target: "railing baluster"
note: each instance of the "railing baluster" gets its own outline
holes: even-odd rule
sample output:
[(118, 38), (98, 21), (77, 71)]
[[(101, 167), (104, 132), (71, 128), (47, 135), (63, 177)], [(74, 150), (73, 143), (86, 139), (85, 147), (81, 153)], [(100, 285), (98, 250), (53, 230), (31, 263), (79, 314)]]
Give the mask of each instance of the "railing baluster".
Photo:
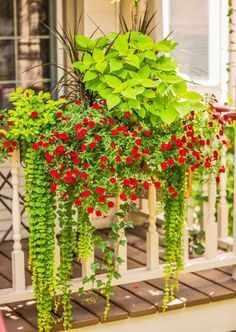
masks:
[[(204, 198), (204, 200), (202, 202), (201, 207), (202, 217), (202, 221), (201, 226), (204, 231), (206, 230), (206, 226), (208, 222), (209, 218), (209, 209), (208, 192), (208, 184), (204, 183), (203, 182), (202, 189), (202, 195)], [(205, 199), (206, 197), (207, 199), (206, 201)]]
[(215, 258), (217, 254), (217, 235), (218, 237), (216, 218), (215, 219), (216, 205), (216, 184), (214, 180), (209, 184), (209, 196), (208, 194), (209, 200), (209, 217), (206, 225), (205, 232), (205, 237), (206, 257), (209, 259)]
[[(220, 194), (220, 199), (217, 210), (217, 217), (218, 227), (219, 237), (220, 239), (224, 239), (228, 237), (228, 213), (227, 194), (227, 172), (225, 171), (224, 173), (220, 173), (220, 182), (219, 186)], [(225, 145), (222, 148), (221, 163), (225, 168), (226, 171), (226, 153), (227, 149)]]
[[(233, 208), (233, 253), (236, 254), (236, 122), (234, 122), (234, 191)], [(234, 265), (232, 271), (232, 276), (235, 281), (236, 279), (236, 265)]]
[(149, 187), (148, 199), (149, 213), (149, 223), (146, 241), (147, 267), (149, 270), (158, 268), (159, 262), (159, 237), (158, 233), (156, 229), (156, 206), (157, 208), (156, 199), (156, 189), (153, 183)]
[[(124, 246), (119, 244), (117, 248), (114, 248), (118, 250), (115, 252), (115, 256), (120, 258), (124, 261), (120, 264), (119, 265), (116, 261), (115, 263), (116, 271), (120, 273), (121, 275), (125, 273), (127, 270), (127, 240), (124, 231), (120, 231), (119, 236), (121, 242), (121, 240), (125, 242)], [(116, 204), (117, 212), (121, 211), (120, 210), (121, 201), (119, 197), (117, 197)], [(119, 216), (117, 221), (119, 222)]]
[(19, 152), (14, 151), (12, 155), (11, 161), (12, 187), (12, 215), (13, 237), (13, 250), (11, 254), (12, 258), (12, 273), (13, 289), (16, 291), (25, 291), (25, 276), (24, 257), (24, 253), (22, 249), (21, 240), (21, 235), (20, 231), (21, 223), (20, 204), (19, 195), (19, 177), (18, 179), (19, 171), (19, 165), (20, 167), (19, 158)]

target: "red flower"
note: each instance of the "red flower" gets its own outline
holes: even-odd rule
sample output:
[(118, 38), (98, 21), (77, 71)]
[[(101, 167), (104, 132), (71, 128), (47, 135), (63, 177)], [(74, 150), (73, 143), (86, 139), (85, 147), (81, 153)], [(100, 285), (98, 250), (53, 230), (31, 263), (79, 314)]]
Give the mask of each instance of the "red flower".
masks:
[(182, 164), (185, 162), (185, 158), (181, 157), (179, 157), (178, 160), (179, 163)]
[(84, 172), (83, 171), (80, 175), (82, 179), (87, 179), (88, 177), (88, 173)]
[(81, 105), (82, 101), (79, 99), (77, 100), (76, 100), (75, 104), (80, 105)]
[(74, 126), (75, 131), (77, 131), (81, 129), (82, 129), (82, 127), (81, 123), (79, 123)]
[(149, 187), (149, 183), (146, 181), (145, 180), (142, 184), (142, 186), (144, 189), (148, 189)]
[(34, 119), (36, 119), (40, 116), (39, 115), (37, 111), (32, 111), (34, 112), (31, 112), (30, 116)]
[(100, 196), (99, 198), (98, 196), (98, 200), (100, 203), (104, 203), (105, 201), (105, 197), (104, 196)]
[(112, 129), (114, 130), (111, 130), (111, 136), (118, 136), (119, 134), (119, 133), (116, 129)]
[(131, 182), (130, 179), (124, 179), (123, 181), (123, 185), (126, 186), (130, 186)]
[(115, 120), (111, 118), (112, 119), (108, 119), (109, 126), (110, 124), (111, 126), (115, 124)]
[(109, 201), (108, 201), (107, 205), (109, 208), (113, 208), (115, 204), (113, 203), (115, 202)]
[(113, 184), (115, 184), (117, 182), (116, 178), (110, 178), (109, 182)]
[(111, 148), (116, 148), (116, 144), (113, 142), (111, 142), (110, 145)]
[(92, 129), (96, 127), (96, 126), (95, 122), (91, 121), (88, 123), (88, 127)]
[(118, 154), (122, 154), (123, 152), (123, 150), (122, 149), (118, 149), (117, 153), (118, 151)]
[(57, 184), (56, 183), (52, 183), (51, 182), (50, 189), (52, 193), (56, 192), (57, 188)]
[(72, 171), (75, 176), (78, 176), (80, 173), (78, 169), (73, 169), (73, 171)]
[(97, 103), (93, 103), (92, 108), (97, 110), (102, 108), (100, 106), (98, 103)]
[(80, 147), (82, 151), (86, 151), (87, 149), (87, 148), (85, 144), (81, 144), (81, 146)]
[(180, 149), (179, 151), (179, 155), (183, 157), (186, 156), (187, 152), (187, 150), (185, 149)]
[(89, 163), (84, 163), (83, 166), (83, 168), (88, 169), (90, 167)]
[(175, 198), (179, 195), (177, 194), (179, 193), (175, 192), (173, 194), (172, 192), (172, 197)]
[(77, 198), (74, 200), (74, 204), (78, 206), (81, 206), (82, 204), (81, 200), (78, 198)]
[(90, 191), (88, 190), (86, 190), (80, 194), (80, 198), (81, 197), (87, 198), (90, 197)]
[(209, 127), (213, 127), (213, 122), (211, 121), (208, 123)]
[(149, 137), (150, 135), (151, 137), (151, 131), (149, 130), (145, 130), (144, 132), (145, 136)]
[(138, 145), (142, 145), (142, 140), (140, 139), (136, 139), (135, 143)]
[(73, 158), (77, 157), (77, 152), (76, 151), (72, 151), (70, 152), (70, 156), (73, 160)]
[(174, 160), (171, 158), (167, 160), (167, 162), (170, 167), (174, 165)]
[[(38, 150), (40, 145), (38, 144), (40, 143), (34, 143), (32, 144), (32, 148), (35, 152), (36, 151)], [(4, 142), (4, 147), (6, 143), (7, 142)]]
[(12, 126), (14, 124), (13, 121), (9, 121), (7, 122), (8, 126)]
[(59, 147), (58, 145), (54, 151), (55, 154), (57, 155), (61, 155), (65, 153), (65, 147), (61, 145)]
[(102, 163), (106, 163), (108, 159), (106, 156), (102, 156), (100, 159), (100, 160)]
[(127, 165), (128, 164), (132, 164), (133, 163), (133, 159), (131, 157), (127, 157), (126, 160)]
[(114, 167), (110, 167), (110, 172), (113, 173), (115, 172), (115, 168)]
[(128, 198), (127, 197), (125, 193), (121, 193), (119, 197), (121, 197), (119, 198), (124, 201)]
[(82, 129), (78, 131), (77, 135), (76, 135), (78, 139), (83, 140), (87, 133), (87, 130), (86, 129)]
[(100, 167), (102, 168), (100, 169), (104, 169), (102, 170), (106, 169), (106, 165), (102, 163), (101, 163)]
[(131, 117), (131, 113), (127, 111), (127, 112), (124, 113), (124, 117), (126, 118), (130, 118)]
[(87, 213), (92, 214), (94, 212), (94, 208), (91, 206), (90, 205), (87, 209)]
[(54, 169), (50, 171), (49, 174), (52, 178), (60, 179), (61, 177), (60, 173), (56, 170), (54, 170)]
[(120, 156), (116, 156), (115, 159), (115, 160), (117, 163), (121, 162), (121, 157)]
[(150, 149), (146, 148), (142, 150), (142, 153), (145, 154), (149, 155), (150, 153)]
[(158, 188), (162, 185), (161, 184), (159, 181), (155, 181), (157, 182), (154, 182), (154, 186), (157, 188)]
[(73, 158), (73, 162), (75, 165), (79, 165), (80, 163), (80, 159), (78, 158)]
[[(9, 147), (11, 144), (11, 142), (9, 141), (5, 141), (3, 144), (4, 147)], [(34, 143), (37, 144), (39, 143)]]
[(97, 187), (96, 190), (96, 192), (100, 195), (104, 195), (106, 191), (105, 188), (101, 187)]
[(206, 168), (210, 168), (211, 166), (211, 162), (207, 160), (204, 164), (204, 165)]
[(89, 145), (89, 146), (91, 149), (95, 149), (97, 146), (98, 145), (94, 142), (91, 142)]
[(167, 162), (163, 162), (162, 164), (161, 162), (161, 167), (164, 171), (168, 166)]
[(168, 189), (170, 193), (171, 193), (175, 192), (175, 188), (173, 186), (169, 186)]
[(61, 118), (62, 116), (62, 112), (57, 112), (56, 115), (57, 118)]
[(94, 141), (95, 140), (98, 142), (100, 142), (102, 138), (100, 135), (96, 134), (94, 137)]
[(134, 201), (138, 199), (138, 196), (136, 194), (132, 194), (130, 197), (131, 201)]
[(97, 210), (96, 212), (96, 216), (99, 217), (103, 216), (102, 215), (101, 211)]

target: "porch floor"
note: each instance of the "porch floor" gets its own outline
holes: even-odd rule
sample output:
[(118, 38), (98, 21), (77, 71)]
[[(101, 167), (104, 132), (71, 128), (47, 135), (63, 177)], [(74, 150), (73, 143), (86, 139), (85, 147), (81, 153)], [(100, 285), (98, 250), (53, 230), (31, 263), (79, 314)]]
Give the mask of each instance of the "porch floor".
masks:
[[(180, 280), (180, 286), (179, 290), (176, 294), (176, 298), (169, 306), (168, 310), (180, 309), (187, 306), (188, 307), (232, 298), (236, 297), (236, 282), (231, 277), (230, 273), (231, 267), (207, 270), (194, 273), (189, 273), (181, 275)], [(162, 311), (161, 303), (163, 294), (164, 282), (162, 278), (152, 280), (123, 285), (115, 287), (115, 292), (111, 300), (111, 308), (106, 321), (108, 322), (151, 314), (157, 312), (158, 316)], [(75, 328), (94, 325), (103, 322), (103, 312), (105, 305), (105, 300), (98, 291), (94, 291), (88, 298), (73, 294), (72, 306), (73, 308), (73, 327)], [(9, 332), (21, 331), (28, 332), (37, 331), (36, 312), (35, 301), (26, 301), (2, 305), (0, 306)], [(135, 229), (127, 231), (128, 247), (128, 268), (131, 269), (144, 266), (146, 261), (145, 242), (145, 236), (146, 230), (145, 226), (136, 226)], [(0, 246), (0, 289), (11, 287), (12, 283), (11, 266), (11, 259), (12, 241), (5, 241)], [(28, 241), (23, 239), (22, 244), (26, 259), (26, 280), (28, 285), (31, 284), (31, 274), (27, 267), (28, 247)], [(75, 261), (74, 266), (74, 277), (81, 276), (81, 267), (79, 263)], [(109, 229), (97, 231), (106, 238)], [(58, 331), (62, 330), (62, 325), (57, 325), (53, 331)], [(95, 255), (97, 260), (100, 261), (100, 253), (96, 251)], [(163, 256), (163, 247), (160, 247), (160, 260)], [(53, 313), (57, 318), (61, 312)]]

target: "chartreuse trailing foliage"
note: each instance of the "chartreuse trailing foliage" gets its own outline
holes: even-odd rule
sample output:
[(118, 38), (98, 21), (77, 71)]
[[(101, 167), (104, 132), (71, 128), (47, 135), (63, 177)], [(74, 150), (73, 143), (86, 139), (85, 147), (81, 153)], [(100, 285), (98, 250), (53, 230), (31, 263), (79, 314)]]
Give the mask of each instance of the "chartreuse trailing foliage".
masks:
[[(136, 209), (136, 199), (144, 196), (150, 185), (155, 185), (165, 213), (164, 229), (165, 233), (165, 290), (163, 302), (164, 310), (173, 297), (179, 273), (183, 267), (183, 234), (185, 219), (186, 199), (190, 184), (187, 179), (193, 175), (214, 179), (221, 169), (219, 152), (224, 142), (223, 130), (226, 119), (215, 112), (210, 99), (203, 99), (199, 94), (187, 90), (185, 81), (179, 76), (177, 63), (167, 54), (173, 50), (175, 43), (168, 40), (157, 42), (146, 36), (136, 32), (124, 34), (112, 34), (93, 40), (83, 36), (75, 37), (79, 61), (74, 63), (75, 73), (83, 82), (76, 100), (52, 99), (49, 93), (18, 89), (10, 97), (13, 107), (0, 112), (0, 158), (4, 159), (17, 149), (21, 151), (21, 157), (25, 168), (26, 182), (25, 199), (30, 218), (30, 262), (38, 312), (38, 328), (40, 332), (50, 332), (53, 326), (52, 310), (63, 312), (63, 323), (66, 331), (71, 327), (71, 306), (70, 302), (73, 259), (81, 261), (88, 259), (97, 247), (101, 254), (100, 259), (91, 265), (92, 275), (85, 277), (83, 283), (89, 283), (92, 288), (102, 288), (101, 292), (106, 299), (105, 318), (108, 313), (112, 291), (112, 279), (121, 277), (115, 267), (123, 262), (118, 255), (118, 247), (125, 244), (123, 237), (126, 228), (132, 226), (128, 213)], [(114, 206), (114, 197), (119, 197), (122, 203), (115, 222), (111, 222), (108, 240), (96, 234), (91, 221), (95, 218), (106, 218)], [(56, 267), (55, 256), (56, 240), (60, 247), (60, 265)], [(98, 278), (101, 270), (106, 273), (106, 280)], [(56, 219), (59, 224), (59, 234), (55, 234)], [(55, 301), (56, 290), (60, 294)], [(80, 293), (85, 292), (82, 286)]]

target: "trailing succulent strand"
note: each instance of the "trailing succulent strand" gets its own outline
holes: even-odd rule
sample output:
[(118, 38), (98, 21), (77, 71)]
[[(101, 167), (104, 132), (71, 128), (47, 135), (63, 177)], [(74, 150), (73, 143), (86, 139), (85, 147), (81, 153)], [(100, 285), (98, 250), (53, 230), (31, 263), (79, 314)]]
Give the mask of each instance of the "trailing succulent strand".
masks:
[(39, 152), (36, 152), (29, 148), (26, 152), (25, 157), (26, 167), (25, 171), (26, 179), (26, 183), (25, 187), (26, 191), (25, 196), (27, 209), (29, 213), (30, 236), (29, 243), (29, 250), (30, 256), (29, 260), (33, 275), (32, 280), (36, 297), (36, 302), (38, 314), (38, 327), (40, 332), (46, 332), (51, 331), (53, 322), (51, 314), (54, 295), (55, 295), (55, 267), (54, 263), (55, 251), (54, 232), (55, 210), (55, 200), (50, 190), (50, 184), (49, 177), (46, 171), (46, 167), (42, 160)]
[(61, 305), (63, 312), (63, 325), (66, 330), (71, 328), (72, 322), (72, 316), (71, 312), (72, 308), (71, 303), (71, 283), (74, 255), (76, 243), (76, 231), (75, 227), (76, 225), (74, 216), (75, 212), (73, 205), (73, 195), (68, 194), (67, 198), (59, 198), (58, 215), (59, 224), (60, 228), (59, 240), (60, 246), (60, 264), (58, 268), (58, 275), (57, 286), (58, 290), (62, 293), (59, 300), (59, 305)]
[(78, 234), (77, 247), (78, 259), (81, 260), (85, 260), (89, 258), (94, 248), (94, 244), (93, 233), (95, 229), (91, 224), (91, 221), (88, 213), (81, 208), (80, 209), (78, 208), (77, 228)]
[(183, 256), (183, 239), (185, 222), (186, 212), (186, 194), (187, 172), (185, 167), (182, 168), (178, 167), (173, 174), (172, 183), (178, 191), (178, 196), (174, 198), (174, 197), (167, 195), (164, 206), (165, 219), (164, 224), (164, 235), (165, 253), (164, 260), (165, 262), (164, 267), (165, 287), (163, 301), (163, 310), (166, 310), (170, 301), (174, 300), (174, 293), (178, 285), (178, 277), (181, 270), (183, 270), (184, 265)]

